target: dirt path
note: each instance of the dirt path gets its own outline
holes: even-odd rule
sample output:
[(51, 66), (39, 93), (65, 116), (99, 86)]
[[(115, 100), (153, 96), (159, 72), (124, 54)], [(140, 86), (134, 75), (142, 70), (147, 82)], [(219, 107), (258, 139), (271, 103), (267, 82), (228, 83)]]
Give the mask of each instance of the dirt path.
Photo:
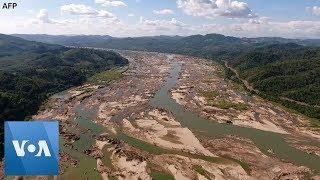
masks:
[(251, 92), (259, 93), (259, 91), (253, 88), (247, 80), (241, 79), (239, 74), (237, 70), (228, 65), (228, 63), (229, 62), (225, 61), (224, 60), (225, 66), (226, 67), (229, 69), (234, 73), (235, 73), (238, 79), (241, 80), (248, 90), (253, 91)]
[[(226, 61), (224, 61), (225, 65), (225, 67), (232, 71), (234, 73), (235, 73), (237, 78), (242, 81), (242, 82), (248, 90), (249, 90), (258, 94), (259, 92), (259, 90), (253, 88), (248, 81), (241, 78), (240, 77), (240, 76), (237, 70), (228, 65), (228, 62)], [(306, 106), (320, 108), (320, 106), (316, 105), (311, 105), (304, 102), (298, 101), (285, 97), (280, 97), (280, 99), (291, 102), (301, 105)]]

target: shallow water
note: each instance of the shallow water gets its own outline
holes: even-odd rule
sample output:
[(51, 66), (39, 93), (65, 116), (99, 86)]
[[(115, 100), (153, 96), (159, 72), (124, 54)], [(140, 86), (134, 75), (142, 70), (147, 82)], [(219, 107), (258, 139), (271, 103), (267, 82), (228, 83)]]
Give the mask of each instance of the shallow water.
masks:
[(253, 141), (254, 143), (263, 153), (272, 155), (268, 151), (268, 149), (272, 149), (277, 157), (286, 161), (291, 162), (298, 165), (302, 165), (314, 170), (320, 172), (320, 157), (315, 155), (309, 154), (307, 153), (292, 147), (284, 140), (284, 135), (271, 132), (268, 132), (255, 129), (236, 126), (224, 124), (222, 124), (200, 117), (196, 114), (191, 112), (185, 111), (183, 107), (177, 103), (170, 97), (169, 92), (176, 84), (178, 81), (179, 75), (181, 71), (181, 64), (175, 61), (172, 56), (168, 58), (172, 67), (170, 74), (166, 81), (164, 85), (156, 94), (152, 100), (151, 98), (150, 104), (154, 107), (160, 107), (169, 110), (182, 125), (182, 126), (187, 127), (198, 135), (204, 136), (209, 138), (212, 137), (216, 138), (225, 136), (226, 135), (236, 135), (247, 138)]
[[(230, 134), (232, 134), (251, 139), (262, 152), (268, 154), (267, 149), (273, 149), (276, 156), (287, 161), (292, 162), (296, 164), (305, 166), (315, 170), (320, 171), (320, 159), (318, 156), (309, 154), (294, 148), (284, 141), (283, 135), (250, 128), (246, 128), (224, 124), (220, 124), (216, 122), (199, 117), (197, 114), (185, 111), (183, 107), (172, 100), (168, 93), (170, 89), (174, 87), (178, 81), (180, 70), (181, 72), (181, 64), (173, 60), (173, 56), (169, 57), (172, 68), (168, 77), (162, 88), (157, 92), (150, 102), (150, 105), (154, 107), (161, 107), (167, 109), (172, 112), (176, 119), (185, 127), (187, 127), (197, 135), (214, 138), (221, 137)], [(80, 127), (88, 129), (89, 131), (79, 138), (81, 139), (73, 145), (79, 148), (77, 151), (68, 149), (64, 149), (65, 152), (70, 154), (76, 159), (80, 160), (79, 167), (70, 169), (65, 175), (60, 178), (65, 179), (76, 176), (79, 179), (84, 179), (91, 175), (97, 179), (101, 179), (101, 176), (93, 169), (96, 168), (95, 160), (82, 153), (82, 150), (86, 149), (94, 143), (92, 135), (98, 135), (108, 131), (106, 128), (91, 121), (95, 116), (95, 112), (84, 108), (80, 106), (76, 111), (78, 117), (76, 121)], [(130, 145), (153, 154), (178, 153), (177, 151), (164, 149), (134, 138), (128, 136), (119, 131), (117, 137)], [(203, 159), (208, 161), (227, 160), (224, 158), (208, 159), (208, 157), (196, 155), (192, 155), (187, 153), (188, 154), (182, 154), (190, 157)], [(124, 118), (121, 115), (112, 117), (113, 120), (121, 120)], [(166, 174), (153, 174), (158, 178), (166, 177)], [(110, 163), (107, 159), (103, 159), (103, 161), (107, 166)], [(106, 153), (107, 157), (109, 157), (109, 153)], [(86, 172), (86, 175), (80, 174)]]

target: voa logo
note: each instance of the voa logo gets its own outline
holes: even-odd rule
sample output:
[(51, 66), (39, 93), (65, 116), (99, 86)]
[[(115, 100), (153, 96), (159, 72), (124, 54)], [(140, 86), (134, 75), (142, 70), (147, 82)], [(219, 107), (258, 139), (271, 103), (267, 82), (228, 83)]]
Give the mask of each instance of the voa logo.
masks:
[[(42, 155), (43, 152), (44, 154), (44, 156), (51, 157), (51, 153), (50, 152), (46, 141), (45, 140), (42, 140), (38, 141), (38, 153), (34, 155), (38, 157)], [(26, 156), (25, 155), (25, 151), (24, 148), (28, 140), (23, 140), (20, 144), (18, 140), (13, 140), (12, 143), (16, 152), (17, 156), (22, 157)], [(33, 153), (36, 151), (36, 146), (32, 144), (29, 144), (27, 147), (28, 152)]]
[(57, 121), (44, 121), (22, 122), (9, 121), (5, 123), (5, 151), (4, 163), (5, 175), (10, 176), (45, 176), (58, 175), (58, 171), (59, 153), (59, 127)]

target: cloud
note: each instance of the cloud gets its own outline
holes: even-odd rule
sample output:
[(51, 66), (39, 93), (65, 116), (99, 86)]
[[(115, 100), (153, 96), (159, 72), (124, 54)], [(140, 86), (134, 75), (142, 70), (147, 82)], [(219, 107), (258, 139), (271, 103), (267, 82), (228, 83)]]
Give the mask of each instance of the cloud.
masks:
[(127, 15), (130, 17), (134, 17), (136, 15), (131, 13)]
[(37, 13), (36, 18), (37, 19), (31, 19), (26, 23), (37, 24), (41, 24), (39, 23), (46, 24), (57, 24), (61, 25), (65, 24), (69, 22), (68, 20), (56, 20), (49, 18), (49, 13), (47, 9), (42, 9)]
[(177, 30), (185, 30), (187, 27), (187, 25), (182, 22), (177, 20), (174, 18), (173, 18), (170, 20), (149, 20), (142, 17), (140, 17), (140, 20), (138, 26), (139, 26), (138, 28), (142, 30), (153, 31), (167, 31), (165, 32), (171, 31), (170, 34), (173, 33), (177, 33)]
[(61, 6), (61, 12), (66, 13), (68, 13), (74, 15), (80, 15), (93, 18), (104, 18), (115, 21), (118, 21), (118, 18), (113, 14), (107, 11), (103, 10), (96, 10), (88, 6), (81, 4), (68, 4), (70, 5), (65, 5)]
[(312, 7), (308, 7), (306, 8), (307, 12), (309, 12), (315, 15), (316, 15), (320, 16), (320, 7), (316, 6)]
[[(190, 24), (185, 23), (180, 19), (151, 19), (141, 17), (139, 21), (126, 23), (121, 21), (113, 14), (107, 11), (80, 4), (68, 4), (61, 7), (62, 15), (49, 16), (52, 14), (46, 9), (42, 9), (29, 15), (34, 17), (26, 20), (23, 16), (12, 17), (12, 21), (7, 23), (1, 30), (1, 33), (35, 33), (58, 34), (108, 34), (114, 36), (141, 36), (164, 35), (186, 35), (199, 34), (218, 33), (232, 36), (249, 37), (274, 36), (292, 38), (320, 38), (320, 20), (280, 21), (265, 17), (261, 17), (249, 18), (249, 16), (242, 16), (246, 19), (239, 19), (225, 23), (208, 24), (206, 23), (199, 24), (190, 22)], [(221, 16), (226, 17), (232, 17), (220, 9), (230, 9), (232, 2), (230, 4), (220, 0), (190, 0), (187, 2), (192, 2), (194, 6), (185, 6), (183, 11), (191, 10), (187, 13), (191, 13), (195, 16), (212, 18)], [(313, 7), (306, 10), (314, 13), (316, 8)], [(9, 17), (1, 16), (0, 20), (5, 21)], [(213, 10), (211, 13), (205, 12), (206, 9)], [(126, 17), (132, 20), (137, 19)]]
[(97, 13), (97, 11), (88, 6), (81, 4), (67, 4), (69, 5), (65, 5), (61, 6), (61, 12), (68, 13), (75, 15), (96, 15)]
[(263, 24), (267, 23), (270, 19), (269, 17), (261, 17), (257, 19), (249, 19), (248, 22), (250, 24)]
[(161, 10), (154, 10), (153, 12), (154, 14), (163, 15), (169, 15), (174, 14), (174, 11), (170, 9), (163, 9)]
[(120, 7), (124, 7), (128, 6), (122, 1), (116, 0), (95, 0), (95, 3), (100, 4), (101, 4), (101, 5), (106, 7), (107, 6)]
[(298, 38), (318, 38), (320, 35), (320, 21), (288, 21), (286, 22), (274, 21), (271, 19), (266, 17), (262, 17), (258, 19), (251, 19), (246, 22), (239, 23), (225, 24), (209, 24), (191, 27), (194, 31), (200, 34), (214, 33), (218, 33), (232, 36), (249, 37), (275, 37)]
[(249, 7), (247, 3), (238, 1), (228, 0), (177, 0), (177, 2), (178, 8), (182, 9), (186, 14), (193, 16), (211, 18), (219, 17), (238, 18), (252, 18), (257, 17), (257, 13), (256, 15)]
[(40, 21), (46, 23), (50, 23), (51, 20), (49, 18), (49, 14), (47, 9), (41, 9), (37, 15), (36, 18)]
[(23, 21), (17, 21), (18, 26), (24, 27), (25, 26), (33, 26), (38, 24), (39, 25), (46, 25), (44, 24), (56, 25), (60, 26), (69, 24), (70, 22), (70, 20), (66, 19), (59, 20), (53, 19), (49, 17), (49, 11), (46, 9), (40, 9), (38, 13), (36, 14), (34, 18), (27, 19), (23, 18)]
[(68, 5), (61, 6), (61, 12), (71, 14), (71, 16), (67, 16), (66, 14), (60, 14), (60, 16), (55, 16), (55, 18), (51, 18), (48, 9), (42, 9), (36, 13), (33, 18), (27, 19), (24, 17), (15, 17), (14, 23), (8, 23), (7, 27), (2, 29), (2, 32), (9, 33), (34, 33), (57, 34), (108, 34), (116, 36), (122, 35), (129, 32), (123, 30), (127, 28), (116, 16), (109, 12), (104, 10), (98, 10), (88, 7), (90, 6), (70, 4)]
[(320, 35), (320, 21), (291, 21), (287, 22), (273, 22), (269, 23), (273, 26), (277, 26), (272, 28), (275, 29), (280, 33), (278, 34), (285, 36), (289, 34), (289, 35), (299, 37), (304, 37), (308, 36), (319, 37)]
[(73, 15), (96, 15), (98, 12), (90, 7), (88, 6), (86, 6), (82, 4), (67, 4), (69, 5), (65, 5), (61, 6), (61, 12), (65, 13), (69, 13)]

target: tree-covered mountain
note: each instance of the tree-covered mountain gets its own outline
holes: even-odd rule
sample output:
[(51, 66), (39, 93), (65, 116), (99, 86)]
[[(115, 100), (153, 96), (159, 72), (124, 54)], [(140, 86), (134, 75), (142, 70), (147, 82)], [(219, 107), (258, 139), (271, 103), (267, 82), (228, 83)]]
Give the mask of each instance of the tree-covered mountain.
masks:
[(203, 57), (205, 58), (218, 60), (225, 59), (225, 60), (232, 59), (243, 53), (248, 52), (260, 47), (275, 44), (282, 44), (293, 43), (305, 46), (320, 46), (320, 39), (289, 39), (274, 37), (246, 38), (241, 38), (226, 36), (219, 34), (195, 35), (183, 37), (184, 36), (163, 36), (141, 37), (137, 37), (117, 38), (108, 36), (88, 35), (66, 36), (43, 35), (31, 34), (16, 34), (14, 35), (28, 40), (32, 40), (41, 42), (58, 44), (67, 46), (84, 47), (91, 47), (113, 49), (118, 49), (161, 52), (174, 53)]
[(62, 48), (62, 46), (56, 45), (52, 45), (36, 42), (31, 42), (17, 37), (0, 34), (0, 58), (7, 56), (7, 57), (26, 52), (31, 53), (42, 53), (48, 51), (58, 50)]
[[(36, 113), (39, 107), (51, 94), (62, 91), (73, 86), (77, 86), (86, 81), (86, 79), (96, 73), (107, 70), (111, 68), (125, 65), (129, 62), (116, 53), (108, 51), (103, 51), (84, 49), (74, 49), (68, 48), (58, 45), (52, 45), (36, 42), (29, 41), (16, 37), (4, 35), (0, 35), (0, 120), (2, 124), (6, 120), (23, 120)], [(2, 132), (3, 125), (0, 126)]]
[(266, 46), (262, 48), (257, 48), (250, 52), (239, 55), (234, 61), (230, 61), (229, 64), (235, 68), (239, 73), (241, 78), (247, 80), (253, 87), (261, 92), (266, 97), (280, 102), (285, 105), (293, 108), (311, 117), (320, 118), (320, 48), (308, 47), (298, 45), (296, 44), (290, 43), (288, 44), (278, 44)]
[(68, 48), (58, 45), (52, 45), (36, 42), (29, 41), (19, 38), (0, 34), (0, 120), (10, 119), (14, 120), (23, 119), (28, 116), (34, 114), (42, 101), (46, 99), (48, 95), (82, 83), (90, 76), (94, 74), (111, 68), (117, 66), (122, 66), (128, 64), (127, 60), (123, 58), (119, 55), (113, 52), (84, 49), (74, 49)]
[(185, 37), (181, 36), (165, 36), (122, 38), (116, 38), (108, 36), (91, 36), (93, 35), (85, 36), (65, 36), (43, 35), (14, 34), (17, 36), (28, 40), (32, 40), (41, 42), (58, 44), (67, 46), (84, 47), (91, 47), (113, 49), (140, 50), (138, 51), (151, 51), (173, 53), (177, 53), (195, 56), (199, 56), (212, 59), (213, 58), (221, 57), (229, 55), (231, 56), (250, 49), (254, 46), (258, 46), (264, 43), (249, 40), (249, 39), (226, 36), (218, 34), (198, 35), (189, 36)]
[(257, 46), (264, 46), (262, 45), (293, 43), (306, 46), (320, 46), (320, 39), (290, 39), (275, 37), (244, 38), (240, 38), (215, 34), (185, 36), (159, 36), (118, 38), (109, 36), (89, 35), (76, 35), (72, 36), (35, 34), (14, 34), (14, 36), (20, 37), (29, 40), (47, 43), (57, 44), (69, 46), (90, 47), (136, 50), (161, 51), (179, 51), (186, 52), (195, 48), (198, 50), (201, 49), (205, 51), (208, 50), (215, 50), (220, 52), (228, 50), (228, 46), (231, 50), (236, 48), (245, 49), (246, 47)]
[(72, 36), (58, 35), (51, 35), (39, 34), (35, 35), (23, 34), (17, 34), (13, 36), (19, 37), (30, 41), (44, 42), (43, 43), (57, 44), (69, 46), (81, 46), (84, 44), (86, 44), (88, 46), (96, 46), (100, 43), (98, 42), (104, 42), (112, 38), (111, 36), (89, 35), (76, 35)]

